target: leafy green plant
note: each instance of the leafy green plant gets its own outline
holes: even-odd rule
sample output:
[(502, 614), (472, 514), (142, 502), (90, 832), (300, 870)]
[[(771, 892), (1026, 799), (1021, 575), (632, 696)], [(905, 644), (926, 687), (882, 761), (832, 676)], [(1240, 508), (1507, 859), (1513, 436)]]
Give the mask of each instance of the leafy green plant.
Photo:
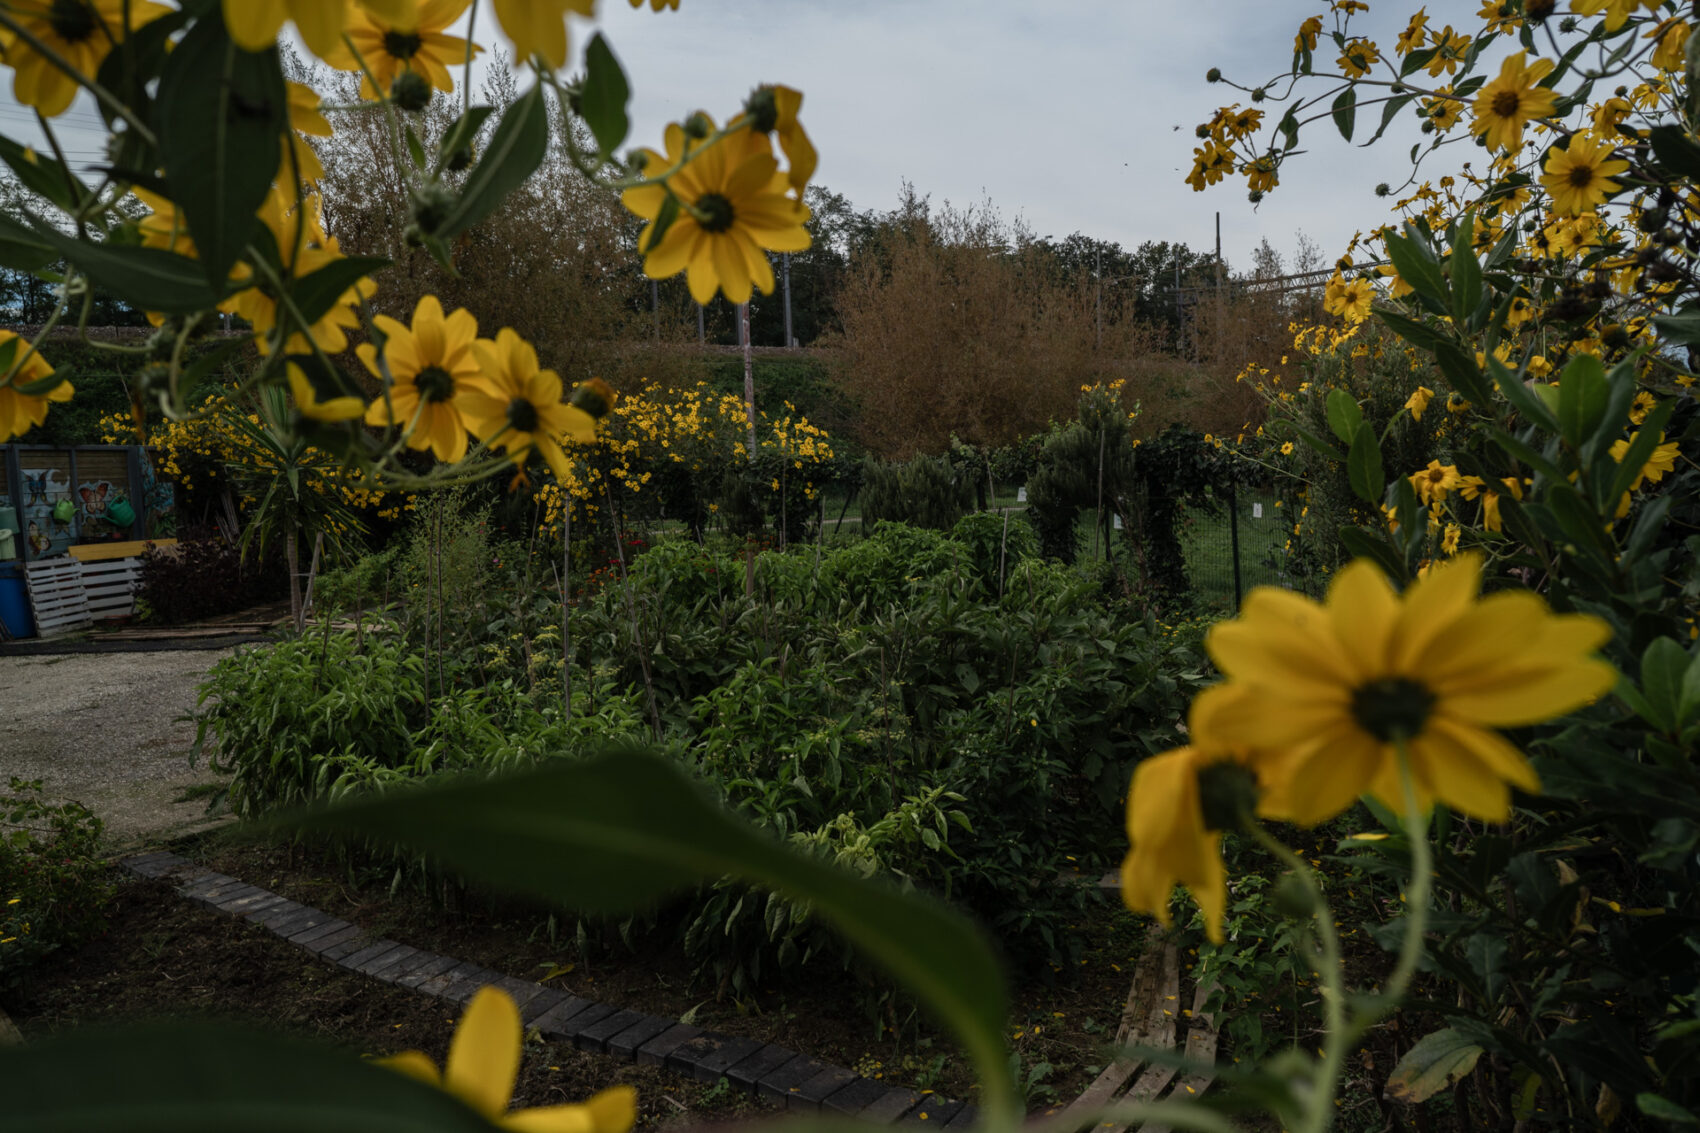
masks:
[(105, 927), (105, 906), (114, 889), (112, 873), (99, 849), (103, 822), (87, 808), (74, 801), (51, 803), (43, 799), (41, 781), (10, 777), (8, 794), (0, 795), (0, 986), (15, 984), (48, 954), (94, 935)]

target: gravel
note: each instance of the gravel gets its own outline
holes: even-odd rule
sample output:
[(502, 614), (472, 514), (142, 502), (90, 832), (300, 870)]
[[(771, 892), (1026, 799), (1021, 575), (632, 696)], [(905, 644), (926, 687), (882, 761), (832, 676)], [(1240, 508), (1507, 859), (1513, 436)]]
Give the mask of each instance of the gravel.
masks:
[(194, 708), (198, 685), (226, 651), (0, 656), (0, 789), (11, 776), (42, 780), (44, 794), (54, 799), (79, 801), (104, 819), (110, 850), (119, 852), (207, 826), (206, 798), (182, 799), (187, 788), (220, 781), (202, 762), (191, 768), (188, 757), (196, 733), (192, 723), (177, 719)]

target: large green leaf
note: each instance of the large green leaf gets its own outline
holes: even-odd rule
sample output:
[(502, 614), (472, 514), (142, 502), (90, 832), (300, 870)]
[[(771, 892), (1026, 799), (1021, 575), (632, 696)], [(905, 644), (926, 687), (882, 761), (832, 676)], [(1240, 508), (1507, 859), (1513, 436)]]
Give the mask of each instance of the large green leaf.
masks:
[(35, 234), (99, 286), (140, 309), (173, 314), (194, 312), (214, 306), (221, 296), (210, 287), (204, 272), (198, 261), (165, 250), (129, 245), (83, 241), (63, 233), (42, 222), (35, 223)]
[(32, 272), (44, 267), (58, 258), (59, 254), (49, 243), (35, 232), (8, 216), (0, 215), (0, 267)]
[(1474, 226), (1474, 214), (1467, 211), (1456, 225), (1450, 257), (1452, 292), (1452, 311), (1455, 322), (1460, 326), (1470, 325), (1483, 297), (1482, 272), (1473, 248)]
[(1397, 1063), (1387, 1083), (1386, 1092), (1390, 1098), (1407, 1103), (1422, 1102), (1471, 1072), (1483, 1051), (1473, 1038), (1455, 1029), (1449, 1028), (1429, 1034), (1417, 1042)]
[(256, 215), (278, 172), (281, 149), (279, 138), (288, 127), (286, 87), (276, 49), (255, 53), (240, 51), (228, 36), (221, 16), (216, 9), (201, 17), (171, 53), (161, 77), (156, 111), (161, 158), (172, 199), (184, 214), (209, 283), (220, 288), (257, 224)]
[(1341, 442), (1348, 445), (1352, 443), (1363, 420), (1361, 408), (1350, 392), (1342, 388), (1331, 391), (1325, 403), (1326, 416), (1330, 428)]
[(1388, 255), (1400, 277), (1429, 309), (1438, 314), (1449, 315), (1449, 292), (1438, 261), (1434, 251), (1420, 231), (1407, 224), (1405, 236), (1388, 233), (1384, 242)]
[(0, 1089), (7, 1128), (62, 1133), (227, 1133), (236, 1129), (249, 1133), (402, 1133), (461, 1130), (470, 1133), (487, 1133), (492, 1126), (451, 1095), (344, 1052), (280, 1036), (215, 1025), (160, 1024), (123, 1029), (82, 1031), (0, 1051)]
[(539, 83), (508, 107), (497, 126), (481, 159), (468, 176), (459, 197), (435, 231), (429, 234), (447, 240), (471, 227), (493, 211), (510, 192), (521, 184), (539, 167), (546, 153), (548, 140), (547, 108), (542, 95), (543, 84)]
[(627, 107), (630, 97), (630, 87), (622, 68), (602, 35), (598, 33), (592, 39), (586, 51), (586, 74), (578, 104), (581, 115), (596, 139), (602, 156), (610, 156), (625, 139), (630, 125)]
[(1331, 106), (1331, 115), (1336, 126), (1345, 141), (1350, 142), (1354, 128), (1356, 103), (1356, 88), (1348, 86), (1334, 101)]
[(1560, 376), (1557, 413), (1561, 434), (1572, 448), (1580, 448), (1584, 440), (1592, 434), (1604, 413), (1611, 398), (1611, 389), (1606, 380), (1604, 368), (1598, 357), (1579, 352), (1570, 361)]
[(676, 766), (643, 751), (625, 750), (584, 762), (559, 762), (522, 775), (444, 785), (311, 813), (294, 821), (299, 828), (393, 842), (483, 882), (590, 911), (620, 914), (647, 906), (680, 889), (732, 875), (804, 900), (925, 1003), (954, 1031), (973, 1061), (984, 1091), (982, 1103), (996, 1113), (1014, 1106), (1003, 1036), (1008, 1004), (998, 967), (986, 942), (965, 918), (931, 900), (858, 878), (788, 849), (711, 802)]
[(1371, 422), (1363, 421), (1359, 425), (1348, 452), (1347, 463), (1350, 484), (1357, 497), (1374, 506), (1380, 507), (1385, 485), (1382, 457), (1377, 436)]
[(65, 166), (54, 157), (28, 149), (12, 139), (0, 134), (0, 157), (24, 186), (68, 213), (75, 213), (89, 198), (89, 188)]
[(311, 325), (337, 304), (341, 297), (362, 278), (389, 265), (391, 261), (382, 257), (350, 256), (336, 259), (319, 269), (295, 281), (291, 289), (291, 294), (303, 318)]

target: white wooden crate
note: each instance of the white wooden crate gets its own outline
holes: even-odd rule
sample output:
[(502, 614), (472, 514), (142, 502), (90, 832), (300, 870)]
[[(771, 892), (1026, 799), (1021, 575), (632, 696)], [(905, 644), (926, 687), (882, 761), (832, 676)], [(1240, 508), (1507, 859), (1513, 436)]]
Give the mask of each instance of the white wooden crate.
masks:
[(92, 617), (97, 620), (126, 617), (134, 612), (134, 595), (140, 584), (141, 562), (136, 558), (120, 559), (81, 563), (81, 576), (88, 608)]
[(68, 557), (28, 563), (25, 568), (27, 588), (38, 635), (48, 637), (88, 626), (92, 620), (82, 579), (82, 564)]

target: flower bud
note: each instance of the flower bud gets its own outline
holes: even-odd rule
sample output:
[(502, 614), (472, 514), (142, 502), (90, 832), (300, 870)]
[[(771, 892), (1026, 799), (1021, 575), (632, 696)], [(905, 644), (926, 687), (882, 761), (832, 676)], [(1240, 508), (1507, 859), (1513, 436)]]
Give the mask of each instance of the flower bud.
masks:
[(1266, 90), (1262, 87), (1257, 87), (1252, 90), (1250, 96), (1254, 103), (1259, 103), (1263, 101), (1267, 98)]
[(764, 84), (752, 91), (745, 105), (745, 111), (751, 120), (751, 129), (761, 133), (770, 133), (777, 126), (778, 107), (773, 87)]
[(421, 111), (429, 104), (432, 94), (432, 88), (429, 82), (421, 75), (411, 70), (405, 70), (398, 73), (391, 86), (389, 94), (392, 101), (402, 110), (416, 113)]
[(682, 129), (687, 138), (694, 140), (700, 140), (708, 137), (711, 132), (710, 123), (706, 116), (699, 112), (691, 114), (682, 124)]
[(599, 419), (607, 415), (611, 409), (615, 399), (615, 394), (611, 387), (600, 378), (593, 378), (575, 387), (568, 399), (569, 404), (585, 412), (594, 418)]
[(455, 194), (445, 186), (434, 182), (429, 182), (419, 186), (411, 192), (409, 202), (411, 226), (417, 226), (421, 235), (433, 235), (446, 221), (456, 201)]
[(1223, 76), (1221, 72), (1218, 68), (1212, 67), (1206, 72), (1206, 81), (1210, 83), (1215, 83), (1221, 81)]

